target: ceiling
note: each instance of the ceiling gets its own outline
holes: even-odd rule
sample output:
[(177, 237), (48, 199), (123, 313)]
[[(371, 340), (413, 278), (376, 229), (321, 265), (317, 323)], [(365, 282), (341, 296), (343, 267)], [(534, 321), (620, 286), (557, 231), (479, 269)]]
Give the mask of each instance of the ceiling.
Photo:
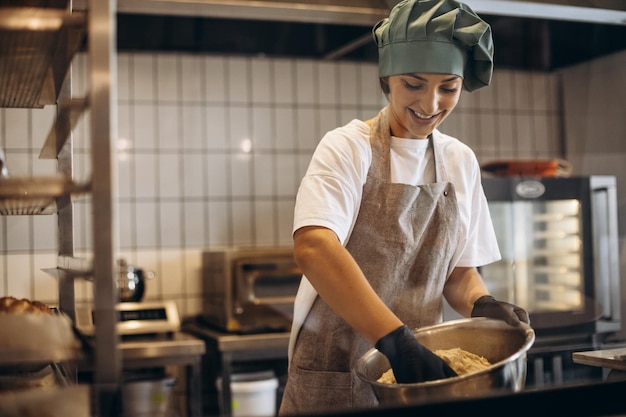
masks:
[[(398, 0), (125, 0), (117, 0), (117, 42), (119, 51), (173, 51), (257, 56), (288, 57), (376, 62), (377, 52), (371, 36), (371, 27), (387, 13)], [(495, 46), (495, 64), (501, 68), (541, 71), (551, 71), (626, 49), (626, 0), (464, 0), (492, 26)], [(81, 9), (81, 0), (74, 0), (75, 8)]]

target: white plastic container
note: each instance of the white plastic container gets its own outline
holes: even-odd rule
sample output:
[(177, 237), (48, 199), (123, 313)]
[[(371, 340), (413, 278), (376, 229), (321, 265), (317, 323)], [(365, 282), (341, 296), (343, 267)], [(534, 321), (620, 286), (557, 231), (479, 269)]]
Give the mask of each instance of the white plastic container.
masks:
[[(276, 401), (278, 384), (278, 380), (272, 371), (261, 372), (233, 374), (231, 378), (231, 408), (233, 417), (272, 417), (276, 415)], [(221, 378), (218, 378), (217, 383), (218, 392), (222, 393), (222, 383)]]
[(176, 382), (174, 378), (168, 377), (160, 379), (150, 379), (131, 381), (125, 383), (123, 390), (123, 412), (124, 417), (168, 417), (171, 410), (171, 402), (172, 390)]

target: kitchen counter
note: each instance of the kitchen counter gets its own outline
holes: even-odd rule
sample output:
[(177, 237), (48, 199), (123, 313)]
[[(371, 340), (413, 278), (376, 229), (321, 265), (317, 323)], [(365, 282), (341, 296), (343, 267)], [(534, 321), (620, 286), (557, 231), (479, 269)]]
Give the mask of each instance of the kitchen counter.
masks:
[(165, 363), (169, 365), (186, 364), (193, 362), (198, 358), (205, 353), (205, 345), (203, 341), (191, 335), (180, 332), (176, 332), (170, 335), (143, 336), (131, 337), (125, 336), (120, 344), (120, 350), (122, 354), (123, 367), (126, 369), (147, 367)]
[(617, 349), (612, 349), (578, 352), (574, 352), (572, 356), (574, 362), (581, 364), (593, 366), (601, 367), (623, 371), (626, 371), (626, 348), (615, 348)]
[[(254, 362), (279, 360), (284, 362), (286, 368), (289, 337), (289, 332), (242, 334), (228, 333), (198, 322), (185, 323), (182, 329), (203, 340), (206, 344), (207, 355), (214, 355), (219, 365), (218, 377), (222, 380), (219, 396), (220, 415), (227, 416), (231, 415), (232, 409), (232, 396), (230, 385), (234, 371), (234, 362)], [(214, 385), (216, 381), (210, 379), (207, 384)]]
[(206, 341), (208, 348), (213, 348), (218, 351), (231, 353), (237, 355), (237, 357), (245, 356), (249, 353), (250, 349), (258, 350), (277, 351), (286, 354), (290, 332), (263, 333), (243, 334), (227, 333), (214, 328), (195, 323), (185, 324), (185, 330)]
[(580, 352), (574, 352), (572, 355), (572, 359), (575, 363), (608, 369), (605, 380), (610, 381), (626, 381), (626, 347)]
[[(123, 336), (119, 348), (122, 358), (122, 369), (127, 370), (135, 370), (147, 368), (173, 366), (186, 366), (186, 383), (188, 399), (187, 404), (187, 417), (198, 417), (202, 415), (201, 379), (201, 361), (206, 349), (204, 341), (185, 332), (173, 332), (160, 334), (129, 336)], [(79, 370), (84, 371), (92, 371), (92, 359), (79, 363)], [(84, 340), (88, 345), (93, 343), (93, 339), (85, 338)]]
[[(565, 415), (569, 417), (582, 416), (589, 417), (626, 416), (626, 404), (623, 400), (623, 394), (626, 390), (626, 380), (620, 380), (527, 389), (513, 394), (493, 394), (482, 397), (431, 402), (416, 403), (408, 406), (386, 407), (364, 410), (338, 411), (333, 414), (326, 413), (325, 416), (347, 417), (352, 416), (372, 417), (430, 415), (479, 415), (486, 417), (545, 415)], [(229, 334), (197, 323), (184, 325), (184, 330), (205, 341), (208, 352), (214, 351), (219, 355), (222, 367), (220, 376), (229, 381), (233, 360), (247, 360), (279, 358), (286, 358), (289, 338), (289, 333), (268, 333), (248, 335)], [(231, 395), (228, 388), (221, 393), (224, 406), (222, 415), (227, 416), (231, 413)], [(583, 352), (592, 356), (614, 355), (619, 356), (623, 351), (610, 352)]]
[(590, 417), (626, 416), (626, 402), (623, 397), (626, 390), (626, 381), (618, 381), (529, 390), (511, 394), (497, 394), (474, 398), (462, 399), (451, 399), (419, 403), (410, 406), (392, 407), (331, 413), (325, 413), (324, 417), (348, 417), (352, 416), (367, 417), (387, 417), (391, 415), (396, 417), (435, 416), (455, 416), (508, 417), (549, 416)]
[[(118, 346), (122, 356), (122, 367), (125, 369), (135, 369), (168, 365), (184, 365), (197, 363), (205, 352), (205, 345), (203, 341), (189, 334), (182, 332), (175, 332), (166, 334), (127, 336), (123, 336)], [(91, 360), (88, 359), (80, 363), (82, 369), (89, 370)], [(89, 345), (93, 344), (94, 340), (89, 338), (84, 338), (85, 342)]]

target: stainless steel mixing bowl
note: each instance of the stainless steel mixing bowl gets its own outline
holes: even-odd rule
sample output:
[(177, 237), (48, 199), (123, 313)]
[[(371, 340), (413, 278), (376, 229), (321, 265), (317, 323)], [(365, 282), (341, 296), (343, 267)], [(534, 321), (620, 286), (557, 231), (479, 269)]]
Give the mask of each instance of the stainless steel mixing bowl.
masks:
[(479, 396), (499, 391), (517, 392), (524, 388), (526, 376), (527, 352), (534, 342), (535, 338), (534, 330), (524, 323), (518, 327), (510, 326), (503, 321), (483, 318), (472, 318), (445, 322), (415, 330), (416, 338), (430, 350), (459, 348), (485, 357), (492, 365), (482, 371), (446, 379), (408, 384), (388, 384), (376, 382), (378, 378), (390, 368), (387, 358), (375, 348), (369, 350), (356, 362), (355, 371), (360, 378), (369, 383), (381, 405), (406, 404), (437, 399)]

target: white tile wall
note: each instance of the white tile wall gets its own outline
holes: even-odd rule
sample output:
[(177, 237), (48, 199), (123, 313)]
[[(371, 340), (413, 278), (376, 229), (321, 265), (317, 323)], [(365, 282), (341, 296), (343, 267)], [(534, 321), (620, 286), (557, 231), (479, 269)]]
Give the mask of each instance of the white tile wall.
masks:
[[(147, 284), (146, 299), (176, 299), (183, 315), (198, 313), (201, 306), (201, 250), (210, 246), (235, 245), (290, 245), (293, 202), (298, 185), (318, 140), (327, 131), (354, 118), (366, 119), (374, 116), (385, 101), (379, 90), (376, 65), (305, 60), (171, 54), (135, 53), (118, 56), (119, 194), (120, 253), (130, 262), (156, 273), (156, 278)], [(496, 158), (561, 156), (560, 141), (559, 75), (500, 70), (495, 73), (492, 87), (463, 95), (460, 105), (440, 129), (472, 145), (481, 161)], [(0, 217), (0, 295), (35, 298), (54, 304), (57, 298), (55, 281), (40, 269), (55, 266), (56, 216), (28, 217)], [(54, 161), (36, 160), (54, 115), (54, 107), (37, 110), (0, 109), (0, 146), (6, 150), (9, 170), (14, 175), (54, 173)], [(88, 253), (92, 236), (89, 199), (75, 203), (77, 253)], [(75, 130), (76, 178), (89, 178), (88, 114)], [(74, 69), (76, 95), (85, 94), (87, 82), (86, 57), (80, 56)], [(88, 299), (91, 293), (90, 283), (77, 283), (77, 298)]]

